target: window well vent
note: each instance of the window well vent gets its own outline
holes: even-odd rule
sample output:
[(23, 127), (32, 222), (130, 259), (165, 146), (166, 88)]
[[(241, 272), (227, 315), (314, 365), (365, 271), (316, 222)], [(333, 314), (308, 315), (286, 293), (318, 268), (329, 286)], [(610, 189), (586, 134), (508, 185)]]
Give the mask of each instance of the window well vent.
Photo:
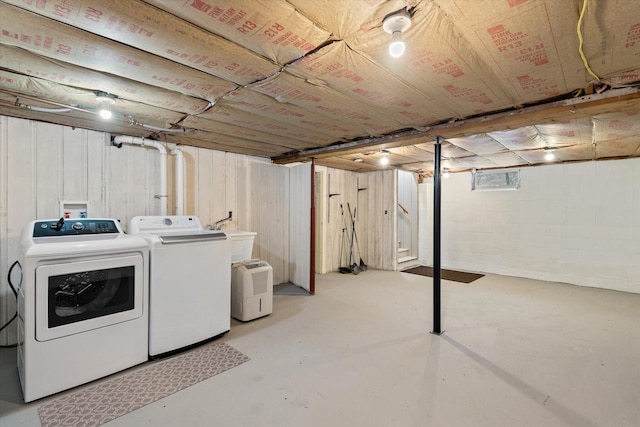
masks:
[(514, 190), (520, 188), (520, 169), (510, 169), (506, 170), (477, 171), (472, 173), (471, 191), (500, 190)]

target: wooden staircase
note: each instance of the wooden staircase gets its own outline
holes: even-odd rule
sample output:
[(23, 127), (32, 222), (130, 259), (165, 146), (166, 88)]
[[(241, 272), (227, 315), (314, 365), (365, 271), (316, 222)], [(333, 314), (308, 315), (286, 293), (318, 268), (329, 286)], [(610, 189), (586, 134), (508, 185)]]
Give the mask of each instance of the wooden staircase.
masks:
[(397, 260), (398, 264), (405, 263), (412, 261), (417, 260), (417, 257), (413, 256), (410, 255), (409, 250), (408, 248), (400, 248), (402, 247), (398, 248)]

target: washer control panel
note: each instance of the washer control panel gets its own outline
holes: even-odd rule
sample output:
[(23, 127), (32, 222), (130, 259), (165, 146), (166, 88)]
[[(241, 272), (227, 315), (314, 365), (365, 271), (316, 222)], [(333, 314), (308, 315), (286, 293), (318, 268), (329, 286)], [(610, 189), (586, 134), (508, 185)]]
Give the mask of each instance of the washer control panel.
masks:
[(58, 236), (81, 235), (89, 235), (113, 233), (119, 233), (121, 232), (117, 225), (116, 221), (111, 219), (67, 219), (61, 218), (58, 220), (36, 221), (34, 226), (33, 237), (49, 237)]
[(169, 232), (187, 232), (196, 233), (202, 231), (202, 227), (198, 217), (194, 216), (136, 216), (129, 222), (128, 234), (159, 234)]

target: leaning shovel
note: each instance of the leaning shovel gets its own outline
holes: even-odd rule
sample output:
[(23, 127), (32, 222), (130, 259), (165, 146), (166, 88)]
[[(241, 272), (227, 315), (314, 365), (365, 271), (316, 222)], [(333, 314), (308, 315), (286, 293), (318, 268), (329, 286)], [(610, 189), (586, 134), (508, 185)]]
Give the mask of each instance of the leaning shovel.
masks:
[(358, 254), (360, 258), (360, 262), (359, 267), (361, 271), (365, 271), (369, 268), (368, 267), (363, 260), (361, 256), (361, 252), (359, 248), (359, 243), (357, 237), (355, 225), (356, 217), (356, 211), (357, 207), (354, 207), (353, 214), (351, 217), (351, 211), (349, 203), (347, 203), (352, 222), (352, 236), (356, 243), (356, 248), (358, 252)]

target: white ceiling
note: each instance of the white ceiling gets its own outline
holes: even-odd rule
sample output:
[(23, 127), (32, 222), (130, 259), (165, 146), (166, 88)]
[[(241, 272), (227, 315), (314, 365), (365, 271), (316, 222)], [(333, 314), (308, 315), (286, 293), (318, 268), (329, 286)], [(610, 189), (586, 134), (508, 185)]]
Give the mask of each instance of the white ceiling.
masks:
[[(640, 17), (635, 0), (386, 0), (126, 0), (80, 0), (61, 2), (0, 0), (0, 114), (7, 115), (270, 158), (279, 164), (315, 158), (318, 164), (358, 171), (379, 169), (380, 149), (389, 150), (390, 166), (430, 174), (433, 170), (434, 137), (442, 136), (444, 165), (452, 171), (543, 164), (545, 149), (554, 149), (555, 161), (579, 161), (640, 156)], [(393, 59), (386, 50), (391, 37), (381, 28), (384, 17), (405, 8), (412, 14), (412, 25), (403, 35), (407, 48), (403, 58)], [(114, 95), (114, 118), (107, 123), (97, 116), (96, 91)]]

